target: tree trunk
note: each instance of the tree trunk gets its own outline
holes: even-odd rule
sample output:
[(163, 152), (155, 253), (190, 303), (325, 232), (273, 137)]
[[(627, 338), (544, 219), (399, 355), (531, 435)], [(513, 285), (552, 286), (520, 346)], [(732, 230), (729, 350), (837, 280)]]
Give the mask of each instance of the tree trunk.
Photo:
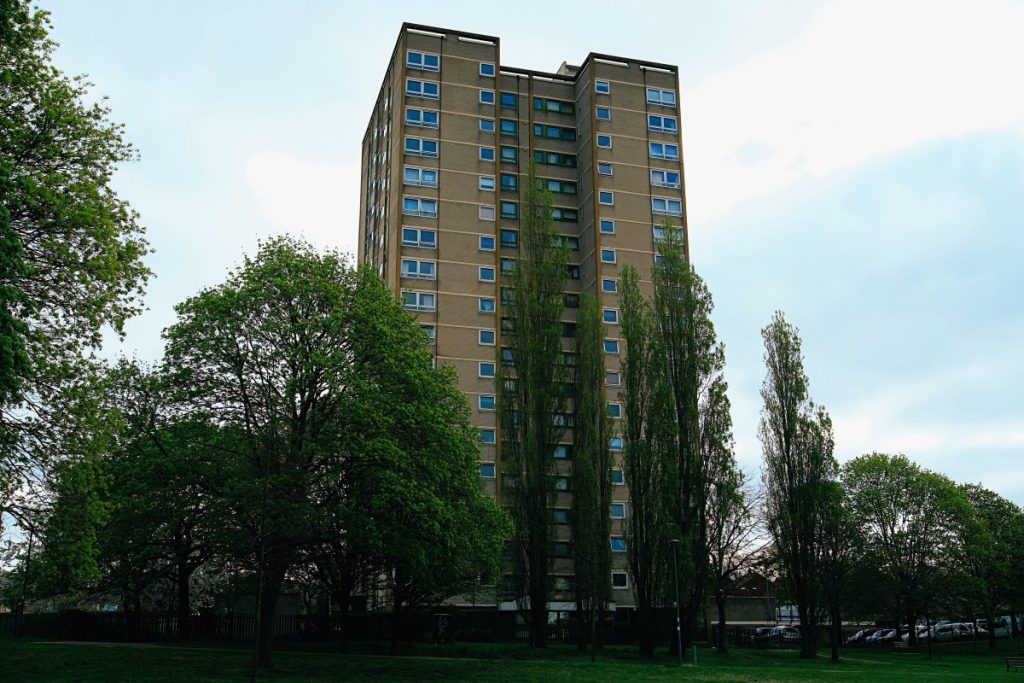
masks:
[(531, 647), (542, 648), (546, 647), (548, 621), (547, 606), (546, 601), (547, 597), (544, 582), (531, 579), (530, 608), (531, 630)]
[(994, 611), (994, 607), (990, 604), (986, 606), (986, 616), (988, 628), (988, 639), (990, 650), (996, 650), (998, 646), (995, 633), (996, 627)]
[(842, 635), (842, 629), (840, 611), (838, 604), (833, 604), (830, 610), (830, 635), (831, 657), (831, 662), (838, 662), (840, 658), (839, 651)]
[(816, 622), (812, 614), (813, 610), (806, 601), (802, 600), (797, 604), (800, 623), (801, 645), (800, 658), (809, 659), (814, 659), (817, 655), (817, 633)]
[(343, 653), (347, 653), (348, 649), (349, 633), (349, 618), (350, 598), (348, 594), (341, 595), (339, 594), (336, 599), (340, 611), (339, 620), (339, 652)]
[(916, 616), (912, 611), (908, 611), (906, 616), (907, 620), (908, 634), (908, 643), (911, 647), (915, 647), (918, 643), (916, 624)]
[(393, 657), (397, 654), (400, 637), (400, 626), (401, 606), (402, 598), (400, 590), (400, 578), (398, 570), (396, 568), (393, 589), (393, 607), (391, 632), (390, 653)]
[(192, 638), (190, 599), (190, 579), (192, 571), (189, 567), (187, 558), (178, 561), (177, 574), (177, 603), (176, 607), (177, 633), (178, 641), (188, 641)]
[(266, 569), (263, 589), (259, 597), (260, 625), (258, 660), (260, 666), (269, 669), (272, 665), (273, 644), (276, 628), (276, 609), (286, 569), (285, 564), (278, 562), (274, 562)]
[(637, 618), (637, 626), (639, 638), (639, 649), (641, 656), (648, 658), (653, 658), (655, 649), (655, 637), (653, 615), (649, 602), (644, 598), (640, 598), (638, 601), (636, 614)]
[(1013, 606), (1010, 611), (1010, 619), (1011, 637), (1016, 638), (1020, 636), (1020, 630), (1017, 617), (1018, 611), (1016, 606)]
[(717, 649), (720, 654), (725, 654), (726, 650), (725, 639), (726, 615), (725, 604), (725, 596), (723, 591), (720, 590), (715, 593), (715, 599), (717, 607), (718, 619), (717, 644)]
[(691, 595), (689, 599), (684, 602), (682, 614), (682, 647), (684, 652), (694, 643), (696, 636), (697, 625), (700, 606), (696, 596)]

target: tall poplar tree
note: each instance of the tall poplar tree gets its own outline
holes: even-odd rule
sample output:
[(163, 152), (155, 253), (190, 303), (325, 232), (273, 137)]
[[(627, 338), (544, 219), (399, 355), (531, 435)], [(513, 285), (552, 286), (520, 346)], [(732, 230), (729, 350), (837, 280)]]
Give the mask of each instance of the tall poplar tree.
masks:
[(535, 166), (531, 164), (520, 207), (519, 256), (507, 281), (509, 296), (503, 296), (502, 315), (511, 322), (502, 330), (502, 344), (511, 356), (511, 364), (504, 363), (504, 350), (499, 350), (497, 384), (502, 436), (503, 496), (514, 521), (513, 575), (520, 593), (529, 604), (532, 647), (544, 647), (546, 638), (552, 532), (550, 509), (556, 494), (553, 483), (554, 453), (565, 430), (564, 421), (556, 418), (566, 413), (568, 384), (571, 380), (561, 335), (561, 320), (564, 310), (564, 287), (567, 280), (568, 250), (553, 226), (550, 193), (538, 185)]
[(804, 372), (800, 338), (797, 329), (786, 321), (782, 313), (778, 311), (762, 332), (766, 350), (764, 356), (767, 372), (761, 392), (764, 403), (759, 431), (763, 449), (766, 516), (781, 567), (789, 583), (796, 603), (801, 625), (801, 658), (816, 657), (820, 599), (819, 590), (822, 569), (821, 518), (818, 507), (829, 503), (829, 492), (838, 470), (834, 457), (831, 419), (823, 408), (811, 402), (808, 395), (808, 380)]
[(670, 540), (673, 535), (667, 504), (674, 489), (672, 485), (674, 428), (666, 369), (666, 359), (651, 305), (640, 292), (638, 272), (631, 265), (622, 269), (620, 284), (620, 331), (626, 347), (621, 366), (622, 386), (619, 395), (623, 404), (623, 465), (624, 479), (630, 493), (630, 508), (625, 531), (627, 558), (637, 612), (640, 653), (648, 657), (653, 656), (656, 640), (655, 609), (664, 603), (671, 575)]
[(596, 625), (610, 597), (610, 575), (611, 555), (609, 546), (611, 489), (610, 421), (604, 395), (605, 368), (603, 342), (606, 332), (596, 298), (586, 293), (581, 298), (575, 340), (576, 356), (574, 406), (573, 495), (570, 516), (574, 557), (575, 595), (580, 626), (579, 643), (581, 648), (589, 641), (593, 652), (596, 647)]

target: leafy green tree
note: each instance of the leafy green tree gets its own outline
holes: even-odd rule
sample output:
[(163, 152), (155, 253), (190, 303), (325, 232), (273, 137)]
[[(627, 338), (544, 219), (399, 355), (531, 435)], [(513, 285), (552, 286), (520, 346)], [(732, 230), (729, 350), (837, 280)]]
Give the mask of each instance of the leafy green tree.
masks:
[(714, 453), (731, 448), (731, 420), (723, 373), (725, 361), (724, 347), (718, 340), (710, 316), (713, 309), (712, 297), (704, 282), (687, 259), (680, 230), (666, 220), (664, 227), (666, 239), (658, 245), (660, 260), (653, 270), (654, 292), (653, 305), (657, 327), (667, 359), (666, 365), (676, 434), (673, 482), (676, 486), (670, 505), (670, 513), (681, 542), (681, 585), (686, 587), (683, 603), (682, 646), (687, 647), (693, 638), (698, 617), (703, 610), (710, 581), (706, 504), (710, 486), (708, 467)]
[(801, 658), (816, 658), (820, 595), (819, 588), (822, 570), (819, 507), (828, 501), (829, 482), (835, 479), (837, 464), (834, 458), (831, 420), (824, 408), (815, 405), (808, 399), (808, 381), (803, 368), (803, 359), (798, 331), (778, 311), (762, 332), (767, 372), (761, 392), (764, 402), (759, 430), (763, 450), (766, 517), (781, 567), (790, 585), (801, 623)]
[(552, 532), (550, 509), (554, 503), (554, 453), (566, 428), (558, 416), (565, 415), (567, 406), (566, 387), (571, 379), (561, 336), (561, 320), (564, 310), (564, 288), (567, 280), (568, 250), (553, 226), (550, 192), (538, 186), (535, 166), (531, 164), (520, 207), (519, 256), (507, 282), (511, 295), (503, 304), (502, 313), (512, 324), (502, 331), (502, 342), (511, 355), (512, 365), (507, 367), (499, 356), (497, 382), (501, 430), (501, 458), (503, 465), (503, 501), (510, 510), (514, 522), (513, 575), (521, 594), (529, 604), (532, 647), (545, 647), (546, 639)]
[(626, 347), (621, 366), (622, 388), (619, 394), (623, 404), (623, 474), (630, 493), (630, 513), (627, 519), (625, 533), (627, 560), (636, 604), (640, 651), (643, 656), (653, 656), (656, 642), (655, 608), (664, 603), (671, 576), (668, 569), (671, 565), (669, 541), (672, 537), (672, 521), (668, 512), (668, 503), (674, 488), (672, 484), (674, 427), (667, 376), (666, 359), (651, 306), (640, 290), (638, 273), (631, 265), (622, 269), (620, 284), (620, 331)]
[(851, 503), (839, 481), (829, 481), (824, 484), (820, 503), (817, 508), (821, 570), (819, 576), (821, 601), (829, 617), (831, 661), (839, 661), (839, 648), (842, 643), (842, 615), (844, 606), (852, 602), (851, 593), (855, 590), (863, 552), (863, 543)]
[(947, 477), (921, 468), (904, 456), (873, 453), (852, 460), (844, 465), (842, 481), (850, 500), (854, 515), (864, 537), (869, 560), (880, 574), (892, 584), (898, 614), (905, 615), (910, 644), (917, 644), (916, 623), (918, 615), (935, 605), (934, 587), (945, 566), (956, 562), (960, 525), (972, 512), (962, 494)]
[(584, 294), (581, 299), (575, 339), (576, 357), (574, 402), (575, 423), (573, 457), (573, 473), (574, 489), (570, 514), (574, 560), (575, 594), (579, 619), (579, 645), (581, 649), (589, 642), (593, 654), (596, 648), (597, 624), (610, 597), (611, 556), (610, 552), (611, 456), (609, 445), (611, 430), (603, 389), (606, 375), (603, 342), (607, 333), (595, 296)]
[(105, 325), (121, 333), (125, 320), (141, 311), (141, 293), (150, 273), (141, 260), (149, 250), (134, 210), (111, 189), (110, 178), (119, 165), (135, 158), (135, 151), (124, 140), (122, 127), (109, 121), (109, 110), (102, 101), (87, 105), (89, 85), (82, 78), (67, 78), (50, 61), (55, 44), (48, 38), (49, 20), (47, 13), (33, 8), (27, 0), (1, 0), (0, 5), (0, 197), (3, 208), (0, 223), (0, 375), (0, 511), (7, 512), (24, 503), (13, 500), (14, 492), (32, 484), (33, 477), (46, 476), (47, 456), (60, 452), (49, 429), (68, 412), (59, 402), (67, 398), (66, 386), (89, 372), (82, 352), (99, 345)]

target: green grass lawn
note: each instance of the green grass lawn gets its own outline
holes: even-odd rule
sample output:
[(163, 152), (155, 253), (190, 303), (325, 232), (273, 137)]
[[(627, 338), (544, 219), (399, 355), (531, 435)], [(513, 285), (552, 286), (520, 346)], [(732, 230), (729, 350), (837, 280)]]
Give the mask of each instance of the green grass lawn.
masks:
[[(819, 661), (800, 661), (794, 651), (766, 651), (734, 650), (723, 656), (706, 649), (698, 649), (698, 666), (686, 665), (680, 670), (666, 655), (653, 662), (639, 660), (630, 648), (608, 648), (594, 664), (569, 646), (554, 646), (538, 652), (519, 645), (460, 645), (407, 647), (402, 657), (373, 654), (337, 654), (327, 651), (298, 651), (281, 648), (275, 653), (275, 669), (260, 676), (263, 681), (518, 681), (573, 681), (657, 681), (680, 680), (728, 682), (787, 681), (899, 682), (944, 680), (965, 681), (990, 681), (1007, 675), (1002, 656), (1017, 653), (1017, 642), (1002, 641), (1000, 653), (989, 655), (984, 643), (942, 649), (932, 661), (922, 654), (850, 649), (839, 664), (832, 664), (824, 651)], [(249, 654), (239, 647), (112, 644), (108, 645), (0, 641), (0, 680), (14, 682), (171, 681), (210, 682), (247, 680)]]

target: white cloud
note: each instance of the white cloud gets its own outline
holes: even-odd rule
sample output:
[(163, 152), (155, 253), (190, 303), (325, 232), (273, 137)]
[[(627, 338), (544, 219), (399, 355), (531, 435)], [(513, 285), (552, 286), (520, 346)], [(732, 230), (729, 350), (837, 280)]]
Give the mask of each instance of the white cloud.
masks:
[(769, 196), (805, 177), (821, 176), (927, 140), (958, 136), (981, 130), (1010, 127), (1024, 132), (1024, 88), (1020, 88), (1020, 67), (1024, 62), (1024, 5), (1004, 0), (964, 2), (840, 0), (821, 7), (797, 40), (754, 57), (683, 92), (683, 104), (690, 215), (697, 222), (709, 221), (749, 198)]
[(256, 201), (259, 212), (275, 231), (287, 231), (303, 235), (316, 244), (331, 246), (354, 253), (358, 235), (359, 175), (358, 166), (350, 164), (334, 164), (305, 161), (280, 153), (260, 153), (249, 156), (245, 168), (245, 178)]

